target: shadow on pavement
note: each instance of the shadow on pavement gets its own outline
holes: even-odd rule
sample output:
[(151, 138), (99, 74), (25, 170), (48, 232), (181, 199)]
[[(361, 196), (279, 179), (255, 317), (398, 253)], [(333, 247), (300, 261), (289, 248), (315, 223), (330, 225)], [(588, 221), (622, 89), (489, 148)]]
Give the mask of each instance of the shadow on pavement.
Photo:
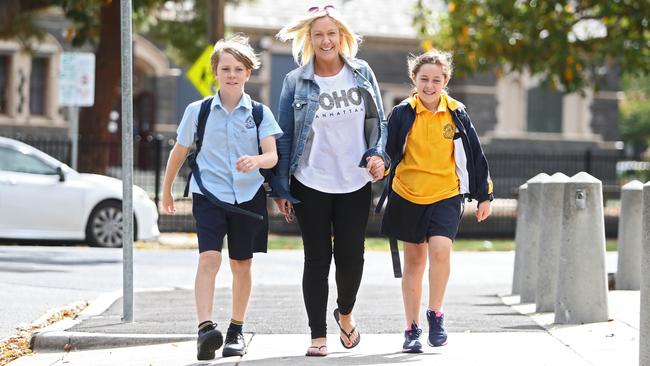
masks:
[[(297, 356), (268, 358), (253, 360), (237, 359), (230, 363), (219, 363), (218, 365), (301, 365), (356, 365), (356, 366), (389, 364), (401, 363), (408, 364), (416, 362), (423, 362), (422, 357), (433, 357), (441, 355), (434, 353), (410, 354), (396, 352), (390, 353), (371, 355), (350, 354), (349, 356), (335, 357), (313, 357)], [(187, 366), (202, 366), (217, 365), (215, 362), (220, 361), (220, 357), (210, 362), (199, 362), (186, 365)], [(329, 354), (334, 356), (338, 352), (333, 352)], [(432, 358), (431, 362), (435, 361)]]
[(517, 326), (513, 326), (501, 327), (502, 329), (511, 330), (544, 330), (546, 329), (538, 325), (519, 325)]

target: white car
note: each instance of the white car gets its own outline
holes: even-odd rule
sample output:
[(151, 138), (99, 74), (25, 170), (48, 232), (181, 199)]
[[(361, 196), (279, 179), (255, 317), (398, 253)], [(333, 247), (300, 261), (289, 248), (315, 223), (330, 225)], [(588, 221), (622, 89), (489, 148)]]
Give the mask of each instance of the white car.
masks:
[[(84, 240), (93, 246), (108, 247), (120, 247), (122, 243), (122, 182), (117, 179), (100, 175), (79, 173), (58, 160), (31, 146), (12, 139), (0, 137), (0, 238), (42, 240)], [(160, 233), (157, 225), (158, 213), (154, 203), (142, 188), (133, 186), (134, 225), (135, 237), (139, 240), (155, 239)]]

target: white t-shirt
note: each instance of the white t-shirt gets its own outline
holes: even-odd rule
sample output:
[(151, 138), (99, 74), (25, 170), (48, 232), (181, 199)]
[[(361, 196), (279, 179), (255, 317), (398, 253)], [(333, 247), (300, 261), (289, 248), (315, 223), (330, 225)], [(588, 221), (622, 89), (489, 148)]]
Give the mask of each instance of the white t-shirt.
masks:
[(364, 133), (365, 107), (362, 97), (356, 86), (352, 72), (345, 65), (337, 75), (326, 77), (314, 76), (316, 82), (320, 88), (319, 103), (305, 147), (305, 152), (302, 156), (296, 171), (295, 176), (302, 184), (325, 193), (349, 193), (359, 189), (372, 180), (372, 177), (365, 168), (360, 168), (358, 165), (366, 149)]

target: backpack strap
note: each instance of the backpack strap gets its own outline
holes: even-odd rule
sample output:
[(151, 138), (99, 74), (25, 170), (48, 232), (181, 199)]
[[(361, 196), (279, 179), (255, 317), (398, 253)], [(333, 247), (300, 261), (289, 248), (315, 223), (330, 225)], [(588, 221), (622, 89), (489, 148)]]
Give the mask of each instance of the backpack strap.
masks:
[(389, 238), (390, 249), (391, 255), (394, 274), (395, 279), (396, 278), (401, 278), (402, 276), (400, 257), (397, 239), (393, 238)]
[(249, 211), (228, 203), (221, 201), (208, 190), (204, 186), (201, 178), (199, 168), (195, 161), (194, 164), (191, 164), (191, 168), (196, 182), (204, 196), (212, 203), (228, 212), (240, 214), (254, 218), (259, 220), (263, 220), (264, 218), (262, 215)]
[[(263, 119), (263, 104), (254, 100), (251, 100), (252, 106), (252, 116), (255, 124), (258, 131), (260, 126)], [(259, 131), (257, 134), (256, 133), (258, 143), (259, 153), (262, 154), (262, 153), (259, 136)]]
[(196, 150), (195, 154), (198, 154), (200, 152), (201, 148), (208, 117), (210, 113), (211, 105), (214, 97), (208, 97), (202, 102), (199, 113), (197, 123), (197, 129)]
[[(396, 169), (402, 158), (401, 146), (398, 146), (398, 151), (395, 152), (396, 158), (393, 163), (387, 179), (385, 181), (383, 190), (375, 209), (375, 213), (379, 213), (392, 188), (392, 181), (395, 175)], [(405, 102), (403, 102), (392, 110), (388, 117), (388, 121), (392, 117), (400, 121), (404, 121), (404, 118), (415, 118), (415, 111)], [(400, 142), (403, 131), (401, 131), (403, 124), (400, 124), (400, 129), (397, 133), (398, 142)]]
[[(396, 169), (402, 158), (402, 146), (398, 146), (399, 150), (395, 152), (397, 157), (391, 168), (392, 169), (385, 183), (384, 189), (376, 207), (374, 212), (379, 213), (392, 188), (392, 181), (395, 175)], [(392, 263), (394, 278), (401, 278), (402, 274), (399, 250), (397, 239), (391, 237), (389, 240)], [(415, 111), (407, 104), (400, 108), (394, 108), (388, 118), (390, 120), (393, 113), (395, 119), (402, 121), (405, 119), (415, 118)], [(400, 130), (396, 132), (398, 140), (400, 140), (405, 131), (401, 131), (405, 124), (400, 124)]]
[[(208, 117), (210, 113), (211, 104), (214, 97), (207, 97), (201, 104), (200, 109), (197, 120), (197, 130), (195, 143), (196, 149), (188, 157), (188, 161), (191, 168), (195, 163), (195, 161), (201, 149), (206, 125)], [(189, 188), (191, 180), (193, 173), (192, 169), (189, 173), (187, 178), (186, 185), (184, 191), (183, 197), (189, 197)]]

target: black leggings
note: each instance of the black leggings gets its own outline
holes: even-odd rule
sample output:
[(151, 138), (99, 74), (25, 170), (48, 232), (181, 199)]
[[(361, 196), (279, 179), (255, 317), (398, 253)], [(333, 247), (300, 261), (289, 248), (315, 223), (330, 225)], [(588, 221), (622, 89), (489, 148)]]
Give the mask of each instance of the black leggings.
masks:
[[(336, 268), (337, 304), (341, 314), (352, 313), (362, 276), (364, 261), (364, 241), (371, 200), (371, 183), (354, 192), (342, 194), (333, 194), (321, 192), (308, 187), (293, 178), (291, 184), (291, 193), (302, 202), (295, 205), (295, 210), (302, 235), (305, 257), (302, 286), (312, 339), (327, 336), (326, 320), (328, 293), (328, 277), (333, 252)], [(335, 239), (332, 246), (332, 235)]]

